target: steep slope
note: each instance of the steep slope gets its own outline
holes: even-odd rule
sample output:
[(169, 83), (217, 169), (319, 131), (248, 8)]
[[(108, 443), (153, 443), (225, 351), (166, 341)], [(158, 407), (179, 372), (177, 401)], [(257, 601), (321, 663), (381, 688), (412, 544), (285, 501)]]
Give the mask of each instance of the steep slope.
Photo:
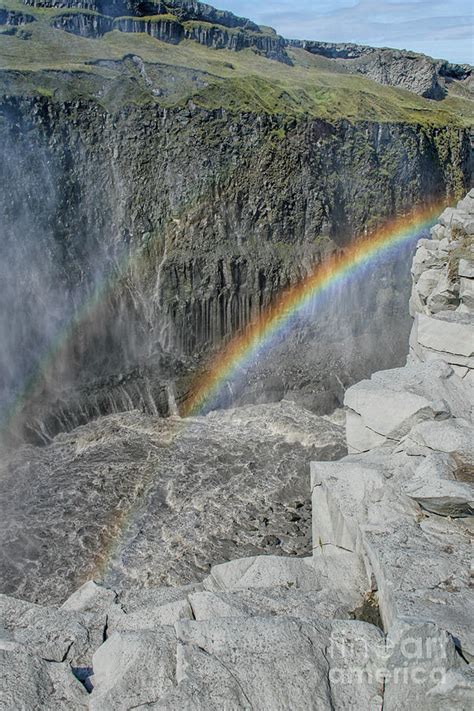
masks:
[[(342, 49), (334, 52), (317, 43), (286, 42), (269, 28), (260, 28), (249, 20), (224, 13), (197, 2), (157, 3), (147, 9), (167, 14), (145, 15), (147, 5), (137, 3), (89, 3), (71, 2), (66, 7), (42, 0), (27, 6), (19, 0), (0, 0), (3, 27), (1, 61), (3, 90), (7, 93), (54, 95), (58, 98), (93, 97), (104, 105), (151, 102), (169, 106), (185, 102), (188, 98), (209, 108), (225, 107), (234, 110), (297, 114), (308, 113), (324, 118), (375, 119), (444, 124), (448, 121), (463, 124), (472, 122), (472, 105), (468, 88), (469, 67), (457, 67), (419, 55), (408, 55), (395, 51), (385, 57), (382, 50), (352, 47), (350, 61), (330, 58), (344, 53)], [(355, 75), (352, 62), (357, 62), (357, 71), (383, 83), (417, 91), (415, 84), (441, 81), (440, 74), (445, 73), (447, 83), (437, 98), (444, 99), (434, 105), (411, 93), (396, 91)], [(363, 62), (384, 65), (388, 77), (391, 71), (405, 80), (393, 82), (362, 66)], [(88, 18), (99, 29), (83, 30)], [(172, 67), (179, 73), (166, 77), (166, 67)], [(111, 17), (99, 14), (105, 5)]]
[[(2, 397), (7, 425), (16, 417), (21, 431), (37, 442), (103, 413), (136, 407), (165, 415), (169, 410), (168, 383), (173, 380), (178, 402), (185, 396), (189, 374), (216, 347), (260, 312), (282, 288), (296, 282), (326, 255), (394, 215), (406, 214), (427, 200), (458, 197), (470, 182), (472, 102), (453, 95), (437, 102), (354, 75), (332, 61), (301, 49), (286, 47), (287, 62), (254, 48), (216, 49), (189, 38), (174, 44), (142, 33), (113, 30), (93, 39), (59, 29), (53, 24), (65, 7), (20, 4), (17, 0), (2, 0), (8, 14), (1, 45), (1, 189), (2, 238), (8, 259), (2, 262), (5, 291), (2, 330)], [(401, 363), (400, 335), (407, 334), (408, 262), (403, 254), (371, 275), (380, 292), (376, 305), (360, 288), (313, 314), (311, 323), (297, 324), (299, 350), (281, 354), (271, 369), (250, 374), (252, 401), (277, 399), (290, 394), (318, 412), (330, 411), (340, 400), (344, 386), (374, 370), (371, 342), (378, 340), (384, 353), (380, 367)], [(217, 16), (223, 28), (274, 37), (273, 33), (239, 18)], [(97, 13), (103, 6), (73, 4), (65, 14)], [(207, 22), (216, 11), (200, 4), (186, 2), (186, 12), (206, 14)], [(107, 17), (123, 17), (124, 4), (110, 4)], [(126, 17), (150, 17), (144, 5)], [(178, 23), (205, 21), (185, 13)], [(383, 327), (387, 314), (393, 319), (390, 333)], [(361, 315), (369, 307), (371, 318)]]
[(407, 89), (426, 98), (437, 100), (443, 99), (449, 91), (472, 92), (472, 67), (468, 65), (452, 64), (446, 61), (432, 58), (418, 53), (387, 48), (377, 48), (347, 43), (341, 44), (293, 40), (288, 44), (293, 47), (300, 47), (313, 54), (337, 60), (338, 64), (350, 71), (366, 75), (378, 83)]
[[(137, 0), (71, 0), (67, 2), (52, 0), (2, 0), (0, 19), (3, 24), (16, 28), (36, 22), (30, 29), (34, 31), (38, 22), (44, 28), (55, 28), (82, 37), (98, 39), (111, 32), (147, 34), (159, 40), (176, 45), (186, 41), (192, 41), (214, 49), (226, 49), (237, 53), (248, 48), (258, 55), (291, 65), (298, 64), (299, 60), (292, 50), (299, 47), (313, 55), (329, 58), (333, 71), (340, 69), (365, 75), (379, 83), (407, 89), (426, 98), (439, 100), (445, 98), (451, 89), (469, 92), (472, 68), (468, 65), (456, 65), (412, 52), (385, 48), (381, 49), (351, 44), (333, 44), (314, 41), (284, 40), (271, 28), (258, 26), (250, 20), (193, 0), (170, 0), (166, 2), (141, 2)], [(26, 37), (22, 31), (17, 37)]]

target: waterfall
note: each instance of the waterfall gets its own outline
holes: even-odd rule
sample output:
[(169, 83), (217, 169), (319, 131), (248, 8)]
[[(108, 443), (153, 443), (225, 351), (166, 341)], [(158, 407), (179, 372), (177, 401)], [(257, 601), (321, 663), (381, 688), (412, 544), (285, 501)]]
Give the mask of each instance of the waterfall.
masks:
[(169, 325), (166, 318), (162, 294), (162, 280), (164, 267), (168, 254), (168, 248), (165, 238), (163, 254), (157, 268), (155, 285), (152, 297), (152, 303), (153, 309), (157, 311), (158, 325), (157, 332), (159, 344), (164, 351), (167, 351), (169, 347)]
[(166, 392), (168, 404), (168, 412), (169, 416), (174, 416), (179, 417), (180, 413), (176, 401), (176, 395), (174, 383), (173, 381), (168, 381), (165, 385)]

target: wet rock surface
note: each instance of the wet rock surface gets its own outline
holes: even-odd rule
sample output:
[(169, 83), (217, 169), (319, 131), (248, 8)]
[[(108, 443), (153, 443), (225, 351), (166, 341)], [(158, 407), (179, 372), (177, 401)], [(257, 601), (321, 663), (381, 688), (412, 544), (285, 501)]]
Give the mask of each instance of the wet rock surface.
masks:
[[(228, 338), (258, 316), (282, 290), (301, 281), (320, 261), (359, 235), (423, 202), (426, 196), (459, 193), (469, 176), (469, 131), (445, 127), (433, 129), (414, 124), (335, 121), (200, 109), (193, 104), (171, 108), (147, 106), (104, 107), (92, 100), (65, 101), (47, 98), (6, 98), (0, 106), (0, 209), (5, 227), (4, 258), (0, 267), (5, 296), (0, 387), (1, 412), (19, 397), (27, 375), (43, 363), (54, 335), (62, 344), (48, 374), (17, 410), (19, 435), (37, 443), (101, 415), (135, 407), (151, 414), (167, 414), (161, 403), (164, 381), (174, 381), (178, 400), (186, 397), (189, 377)], [(406, 307), (410, 286), (411, 245), (368, 275), (363, 289), (346, 287), (323, 302), (280, 343), (270, 368), (264, 363), (242, 379), (251, 384), (245, 393), (235, 392), (228, 406), (292, 398), (316, 412), (325, 414), (341, 404), (343, 389), (379, 369), (403, 364), (410, 323)], [(135, 55), (123, 59), (138, 83), (147, 80), (165, 92), (190, 80), (185, 69), (147, 64)], [(63, 343), (60, 336), (80, 312), (82, 325)], [(202, 72), (191, 72), (199, 86), (207, 80)], [(104, 297), (91, 309), (98, 289)]]

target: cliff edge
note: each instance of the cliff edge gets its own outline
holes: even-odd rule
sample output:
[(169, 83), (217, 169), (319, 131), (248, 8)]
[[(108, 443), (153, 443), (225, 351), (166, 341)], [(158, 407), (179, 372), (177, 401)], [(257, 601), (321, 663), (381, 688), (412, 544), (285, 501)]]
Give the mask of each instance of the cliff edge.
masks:
[(44, 607), (2, 595), (1, 680), (7, 708), (110, 709), (152, 708), (157, 709), (385, 709), (468, 709), (473, 690), (472, 661), (474, 657), (473, 600), (469, 590), (469, 537), (472, 526), (474, 447), (472, 368), (474, 337), (472, 290), (474, 279), (474, 195), (473, 191), (453, 209), (445, 211), (432, 231), (433, 240), (420, 240), (413, 264), (413, 294), (410, 308), (415, 318), (407, 367), (381, 372), (347, 390), (346, 396), (348, 456), (336, 462), (313, 462), (311, 474), (313, 509), (313, 555), (305, 558), (264, 556), (239, 559), (212, 567), (204, 582), (173, 588), (109, 589), (91, 582), (85, 584), (59, 607)]

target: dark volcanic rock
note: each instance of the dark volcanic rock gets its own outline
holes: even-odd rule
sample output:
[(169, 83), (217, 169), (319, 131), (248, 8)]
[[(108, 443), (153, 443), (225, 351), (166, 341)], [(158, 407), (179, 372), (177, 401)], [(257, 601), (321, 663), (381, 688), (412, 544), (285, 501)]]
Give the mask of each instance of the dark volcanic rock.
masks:
[(239, 28), (235, 29), (229, 29), (223, 26), (200, 22), (190, 22), (185, 24), (185, 38), (196, 41), (208, 47), (215, 49), (225, 49), (233, 51), (238, 51), (248, 48), (253, 49), (269, 58), (287, 63), (291, 62), (285, 52), (285, 43), (284, 39), (275, 34), (256, 31), (250, 31)]
[(28, 24), (35, 21), (35, 19), (33, 16), (26, 13), (0, 8), (0, 25), (17, 26)]
[(218, 24), (230, 28), (241, 28), (256, 32), (260, 30), (259, 26), (245, 18), (239, 17), (230, 12), (219, 10), (209, 5), (192, 0), (135, 0), (22, 0), (25, 5), (41, 8), (70, 8), (96, 12), (111, 17), (137, 17), (157, 15), (163, 15), (170, 12), (182, 21), (195, 20)]
[(123, 32), (144, 32), (162, 41), (168, 42), (172, 44), (178, 44), (184, 37), (184, 30), (182, 24), (175, 19), (157, 16), (150, 19), (137, 17), (125, 17), (117, 18), (113, 24), (113, 29), (117, 29)]
[(248, 19), (237, 16), (230, 12), (219, 10), (207, 4), (194, 0), (165, 0), (166, 6), (175, 13), (183, 20), (199, 20), (205, 22), (218, 24), (230, 28), (241, 28), (256, 32), (260, 30), (259, 26)]
[(159, 0), (69, 0), (22, 0), (24, 4), (39, 8), (49, 8), (58, 9), (67, 8), (95, 12), (109, 17), (113, 17), (131, 15), (141, 15), (160, 14), (167, 11), (164, 3)]
[(288, 44), (295, 47), (300, 47), (314, 54), (336, 60), (349, 70), (365, 75), (381, 84), (389, 85), (406, 89), (427, 98), (438, 100), (444, 98), (446, 91), (445, 86), (446, 82), (453, 79), (462, 80), (468, 80), (472, 73), (472, 67), (468, 65), (452, 64), (448, 62), (410, 51), (387, 48), (376, 48), (368, 46), (345, 43), (337, 44), (313, 41), (290, 40)]
[[(167, 414), (159, 403), (164, 381), (175, 380), (178, 403), (186, 394), (188, 372), (264, 309), (282, 289), (301, 280), (323, 257), (393, 215), (408, 211), (426, 195), (457, 194), (469, 179), (469, 131), (398, 124), (334, 122), (196, 109), (193, 105), (173, 110), (151, 106), (129, 107), (110, 112), (91, 101), (61, 103), (42, 99), (5, 99), (1, 106), (0, 212), (3, 216), (5, 269), (0, 265), (4, 287), (3, 333), (9, 333), (0, 350), (3, 400), (24, 384), (25, 376), (49, 351), (51, 341), (70, 327), (76, 313), (81, 314), (79, 327), (68, 331), (34, 407), (30, 392), (23, 415), (38, 430), (48, 421), (49, 402), (58, 402), (58, 425), (46, 427), (50, 435), (85, 421), (74, 393), (89, 388), (83, 409), (100, 415), (115, 411), (126, 396), (121, 388), (122, 377), (137, 372), (137, 383), (151, 384), (152, 399), (127, 385), (130, 406)], [(372, 289), (335, 294), (315, 311), (290, 340), (296, 347), (259, 376), (252, 393), (256, 401), (277, 399), (304, 390), (303, 403), (322, 413), (335, 408), (344, 387), (380, 368), (403, 363), (403, 344), (409, 329), (406, 305), (409, 293), (409, 253), (399, 252), (393, 261), (368, 275), (362, 286)], [(136, 57), (127, 58), (138, 79), (154, 84), (155, 71)], [(166, 80), (205, 82), (205, 75), (166, 68)], [(370, 348), (374, 338), (379, 346), (376, 358)], [(91, 386), (98, 382), (98, 406)], [(162, 367), (164, 352), (170, 365)], [(110, 394), (102, 385), (112, 383)], [(390, 332), (384, 325), (390, 316)]]
[(66, 32), (71, 32), (82, 37), (100, 37), (106, 33), (114, 29), (114, 24), (112, 18), (85, 12), (76, 12), (73, 14), (59, 15), (55, 15), (51, 21), (51, 26)]
[(312, 458), (337, 459), (345, 453), (343, 428), (287, 402), (276, 405), (244, 408), (186, 420), (164, 420), (133, 413), (111, 416), (59, 437), (47, 448), (23, 447), (10, 456), (2, 455), (0, 482), (1, 517), (0, 574), (3, 592), (32, 601), (59, 602), (90, 577), (102, 578), (118, 587), (178, 584), (203, 578), (212, 563), (260, 553), (295, 555), (310, 554), (311, 546), (308, 463)]
[(51, 25), (56, 28), (82, 36), (94, 38), (99, 37), (112, 30), (114, 26), (112, 18), (97, 14), (84, 12), (71, 14), (57, 15), (51, 20)]

